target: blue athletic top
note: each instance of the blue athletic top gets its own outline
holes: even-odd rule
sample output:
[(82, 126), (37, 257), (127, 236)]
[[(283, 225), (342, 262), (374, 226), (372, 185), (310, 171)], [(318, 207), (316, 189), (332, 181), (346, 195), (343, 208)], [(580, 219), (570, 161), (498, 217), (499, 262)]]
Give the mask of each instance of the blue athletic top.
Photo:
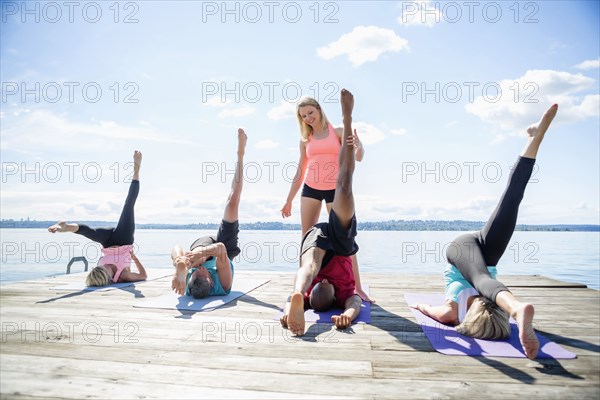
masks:
[[(227, 291), (223, 288), (219, 279), (217, 270), (216, 265), (216, 258), (212, 257), (211, 259), (202, 264), (202, 267), (206, 268), (210, 275), (213, 281), (213, 284), (210, 289), (209, 296), (221, 295), (225, 295), (230, 294), (231, 288)], [(187, 284), (187, 281), (192, 273), (198, 269), (196, 268), (191, 268), (188, 272), (188, 277), (186, 280), (186, 295), (190, 295)], [(234, 275), (234, 266), (232, 261), (230, 260), (231, 271), (232, 273), (232, 279)]]
[[(467, 281), (459, 270), (453, 264), (448, 264), (444, 272), (446, 300), (451, 300), (458, 304), (459, 312), (458, 318), (461, 323), (467, 311), (467, 302), (470, 297), (479, 295), (476, 289)], [(488, 266), (487, 268), (492, 278), (496, 279), (497, 269), (495, 266)]]

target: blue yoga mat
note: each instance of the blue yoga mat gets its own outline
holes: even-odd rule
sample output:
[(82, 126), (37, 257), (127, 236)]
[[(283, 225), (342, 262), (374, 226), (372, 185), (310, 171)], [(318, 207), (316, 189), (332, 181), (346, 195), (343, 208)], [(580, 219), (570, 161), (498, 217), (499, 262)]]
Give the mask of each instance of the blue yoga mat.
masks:
[[(332, 323), (331, 318), (333, 315), (337, 315), (341, 314), (345, 310), (337, 308), (333, 308), (326, 311), (317, 312), (311, 309), (305, 310), (304, 316), (306, 322), (326, 323)], [(363, 301), (361, 305), (360, 312), (356, 319), (351, 323), (354, 324), (360, 322), (367, 323), (371, 323), (371, 317), (370, 313), (371, 309), (371, 303)], [(366, 294), (369, 294), (369, 289), (368, 285), (363, 285), (363, 289)], [(283, 315), (283, 309), (278, 314), (276, 318), (278, 321)]]

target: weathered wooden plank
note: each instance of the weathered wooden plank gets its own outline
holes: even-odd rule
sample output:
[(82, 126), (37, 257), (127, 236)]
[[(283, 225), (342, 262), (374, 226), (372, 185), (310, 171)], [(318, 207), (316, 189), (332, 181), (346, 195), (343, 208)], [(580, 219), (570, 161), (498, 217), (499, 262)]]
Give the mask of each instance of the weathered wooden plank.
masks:
[[(540, 360), (445, 356), (434, 352), (404, 300), (403, 292), (442, 293), (441, 275), (364, 274), (363, 281), (369, 285), (378, 303), (372, 307), (372, 324), (359, 324), (344, 332), (337, 331), (329, 324), (308, 324), (307, 336), (299, 340), (280, 327), (275, 317), (292, 287), (294, 271), (282, 273), (236, 271), (237, 280), (249, 276), (266, 277), (272, 281), (228, 306), (209, 312), (188, 312), (132, 308), (135, 297), (155, 297), (169, 291), (170, 278), (147, 282), (125, 290), (76, 294), (47, 290), (51, 286), (83, 279), (84, 273), (0, 286), (0, 316), (2, 323), (0, 394), (5, 398), (96, 398), (111, 397), (188, 398), (192, 397), (303, 398), (332, 396), (366, 398), (450, 398), (479, 397), (483, 391), (490, 397), (597, 398), (600, 394), (600, 292), (536, 276), (501, 276), (516, 295), (536, 305), (536, 325), (544, 334), (578, 355), (576, 360)], [(135, 328), (134, 342), (124, 340)], [(90, 329), (86, 337), (82, 330), (85, 325)]]

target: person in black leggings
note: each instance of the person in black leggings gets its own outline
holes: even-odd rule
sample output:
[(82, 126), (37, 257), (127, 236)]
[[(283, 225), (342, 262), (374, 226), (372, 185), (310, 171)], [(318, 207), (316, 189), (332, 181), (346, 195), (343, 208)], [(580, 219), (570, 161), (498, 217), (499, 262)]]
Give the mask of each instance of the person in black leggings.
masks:
[[(102, 245), (102, 250), (103, 255), (98, 262), (98, 266), (91, 270), (86, 279), (86, 285), (91, 286), (104, 286), (111, 283), (140, 281), (148, 278), (145, 269), (133, 252), (134, 234), (135, 229), (134, 208), (139, 191), (140, 184), (139, 179), (139, 172), (142, 156), (141, 152), (134, 151), (134, 172), (125, 203), (118, 222), (116, 228), (92, 228), (86, 225), (61, 221), (47, 229), (50, 233), (63, 232), (74, 232)], [(139, 272), (131, 272), (129, 266), (132, 259), (135, 263)]]
[[(517, 300), (505, 285), (495, 279), (495, 267), (503, 254), (515, 229), (519, 207), (532, 172), (539, 147), (548, 128), (558, 110), (558, 105), (554, 104), (547, 110), (538, 123), (529, 127), (527, 131), (529, 137), (526, 147), (517, 161), (509, 177), (508, 184), (496, 208), (482, 230), (476, 233), (464, 234), (455, 239), (448, 248), (447, 258), (450, 265), (446, 272), (446, 303), (440, 307), (423, 304), (410, 305), (416, 309), (440, 322), (456, 325), (459, 333), (483, 339), (498, 339), (508, 336), (510, 329), (507, 316), (512, 316), (518, 324), (519, 338), (526, 356), (532, 359), (536, 357), (539, 347), (539, 343), (533, 328), (534, 305)], [(461, 319), (461, 306), (468, 310)], [(468, 296), (460, 296), (466, 292)]]

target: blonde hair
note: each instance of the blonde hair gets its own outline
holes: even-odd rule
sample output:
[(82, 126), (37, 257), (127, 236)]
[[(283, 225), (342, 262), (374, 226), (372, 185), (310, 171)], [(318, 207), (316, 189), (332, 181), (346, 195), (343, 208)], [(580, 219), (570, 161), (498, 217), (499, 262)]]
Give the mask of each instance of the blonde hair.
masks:
[(313, 130), (311, 126), (305, 123), (303, 119), (300, 114), (300, 108), (307, 106), (312, 106), (316, 108), (319, 112), (321, 117), (322, 129), (327, 129), (329, 122), (325, 114), (320, 105), (314, 98), (308, 97), (304, 97), (297, 103), (296, 110), (296, 115), (300, 126), (301, 136), (303, 141), (307, 141), (309, 137), (313, 134)]
[(508, 314), (499, 307), (493, 302), (481, 296), (477, 296), (473, 301), (462, 323), (456, 326), (456, 331), (461, 334), (472, 337), (482, 339), (503, 339), (509, 336), (510, 332), (510, 327)]
[(105, 268), (101, 266), (97, 266), (90, 271), (86, 278), (86, 286), (106, 286), (110, 284), (111, 278), (108, 272)]

